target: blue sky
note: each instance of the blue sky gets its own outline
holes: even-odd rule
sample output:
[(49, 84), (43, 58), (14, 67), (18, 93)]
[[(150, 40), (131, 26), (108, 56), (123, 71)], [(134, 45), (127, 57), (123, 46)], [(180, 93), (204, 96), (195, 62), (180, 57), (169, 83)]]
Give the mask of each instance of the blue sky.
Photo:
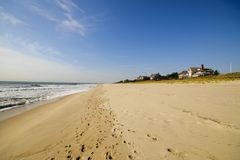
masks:
[(84, 0), (35, 0), (8, 0), (10, 1), (0, 1), (0, 80), (54, 81), (79, 82), (109, 82), (129, 78), (134, 78), (139, 75), (148, 75), (155, 72), (160, 72), (160, 74), (165, 74), (186, 69), (190, 66), (198, 66), (203, 63), (207, 67), (217, 69), (221, 72), (229, 72), (229, 63), (232, 63), (233, 71), (240, 71), (240, 5), (239, 1), (225, 0), (144, 0)]

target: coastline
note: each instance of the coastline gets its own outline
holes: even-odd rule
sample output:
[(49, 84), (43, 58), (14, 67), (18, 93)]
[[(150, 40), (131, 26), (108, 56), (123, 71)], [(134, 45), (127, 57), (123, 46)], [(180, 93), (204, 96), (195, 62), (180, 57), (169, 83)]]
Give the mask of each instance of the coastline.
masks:
[(93, 88), (88, 88), (90, 89), (80, 91), (78, 92), (71, 93), (66, 95), (64, 95), (50, 99), (42, 100), (43, 101), (38, 101), (33, 103), (21, 105), (19, 106), (11, 107), (8, 109), (1, 111), (0, 112), (0, 122), (12, 117), (16, 116), (30, 110), (43, 105), (52, 103), (53, 102), (57, 101), (65, 97), (76, 94), (83, 92), (85, 92)]
[(213, 160), (219, 160), (230, 159), (237, 160), (240, 156), (239, 152), (240, 126), (239, 110), (240, 106), (240, 81), (212, 84), (108, 84), (100, 85), (88, 91), (66, 96), (56, 101), (46, 104), (40, 106), (8, 119), (0, 122), (0, 156), (4, 159), (80, 159), (96, 159), (100, 160), (113, 159), (138, 159), (193, 160), (200, 160), (204, 159)]

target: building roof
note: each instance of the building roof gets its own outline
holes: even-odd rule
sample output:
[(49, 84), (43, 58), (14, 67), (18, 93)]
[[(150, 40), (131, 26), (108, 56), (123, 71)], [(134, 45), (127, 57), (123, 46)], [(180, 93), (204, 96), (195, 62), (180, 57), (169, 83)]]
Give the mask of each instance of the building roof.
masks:
[(188, 69), (193, 70), (197, 70), (201, 68), (199, 67), (191, 67)]
[(188, 71), (183, 71), (178, 74), (188, 74)]

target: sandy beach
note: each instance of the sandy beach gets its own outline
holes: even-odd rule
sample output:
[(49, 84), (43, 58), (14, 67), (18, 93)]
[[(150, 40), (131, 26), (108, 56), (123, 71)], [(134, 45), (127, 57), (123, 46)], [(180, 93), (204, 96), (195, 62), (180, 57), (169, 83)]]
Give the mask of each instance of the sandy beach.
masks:
[(55, 160), (59, 159), (108, 160), (112, 159), (123, 160), (128, 159), (153, 160), (239, 160), (240, 154), (240, 81), (228, 82), (202, 84), (108, 84), (100, 85), (95, 88), (88, 91), (64, 97), (57, 101), (40, 106), (8, 119), (0, 122), (0, 160), (14, 159)]

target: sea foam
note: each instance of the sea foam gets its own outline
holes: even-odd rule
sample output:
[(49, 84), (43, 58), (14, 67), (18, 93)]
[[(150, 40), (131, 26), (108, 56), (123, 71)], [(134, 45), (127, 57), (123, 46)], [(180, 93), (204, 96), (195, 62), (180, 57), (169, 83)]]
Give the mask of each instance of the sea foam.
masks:
[(96, 86), (96, 84), (90, 84), (68, 83), (49, 83), (27, 82), (0, 82), (0, 111), (3, 111), (15, 108), (15, 107), (19, 107), (28, 104), (30, 104), (41, 101), (48, 100), (68, 95), (76, 93), (85, 91), (91, 88)]

